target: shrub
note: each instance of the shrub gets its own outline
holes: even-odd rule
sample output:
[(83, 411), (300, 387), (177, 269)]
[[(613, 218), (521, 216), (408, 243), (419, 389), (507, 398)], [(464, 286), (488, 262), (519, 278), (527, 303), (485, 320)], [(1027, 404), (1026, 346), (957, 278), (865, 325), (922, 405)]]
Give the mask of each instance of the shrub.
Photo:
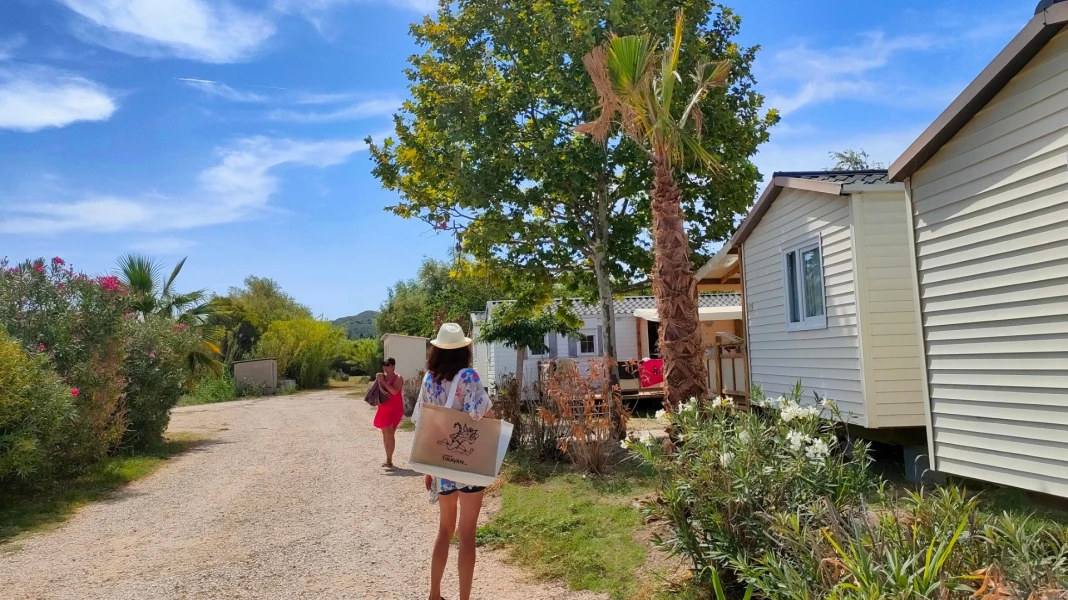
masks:
[(627, 417), (618, 390), (606, 390), (604, 384), (607, 379), (606, 364), (590, 360), (588, 373), (582, 376), (573, 362), (561, 362), (547, 381), (547, 401), (535, 410), (543, 424), (542, 431), (536, 431), (544, 444), (547, 431), (553, 436), (560, 433), (553, 424), (559, 424), (563, 431), (556, 441), (560, 450), (568, 455), (579, 469), (586, 473), (605, 474), (618, 448), (619, 437), (615, 435), (617, 428), (625, 430)]
[(295, 380), (301, 389), (319, 388), (325, 386), (330, 376), (330, 368), (336, 359), (344, 354), (346, 340), (344, 330), (334, 327), (329, 323), (309, 319), (272, 322), (257, 346), (257, 354), (261, 357), (272, 357), (277, 359), (279, 372), (283, 377)]
[(187, 328), (180, 328), (170, 320), (150, 316), (144, 321), (135, 325), (128, 344), (123, 372), (126, 380), (125, 404), (128, 422), (124, 442), (126, 446), (144, 448), (160, 443), (169, 422), (170, 410), (178, 404), (190, 372), (187, 366), (187, 358), (202, 342)]
[(413, 413), (417, 401), (421, 386), (426, 374), (425, 370), (419, 370), (414, 377), (404, 380), (402, 388), (402, 394), (404, 401), (404, 413), (406, 417), (411, 417)]
[(191, 405), (224, 402), (236, 399), (238, 395), (236, 384), (232, 374), (227, 372), (217, 375), (207, 375), (196, 381), (191, 392), (180, 400), (180, 405)]
[(15, 267), (9, 267), (6, 259), (0, 261), (0, 324), (27, 352), (43, 354), (56, 371), (72, 389), (78, 414), (64, 450), (71, 462), (87, 462), (100, 458), (119, 445), (126, 427), (122, 401), (124, 384), (122, 376), (126, 340), (132, 320), (123, 318), (129, 306), (126, 290), (115, 277), (89, 278), (68, 268), (59, 257), (50, 260), (27, 261)]
[(25, 482), (43, 478), (59, 468), (59, 450), (76, 412), (70, 388), (64, 385), (49, 367), (44, 356), (27, 354), (0, 329), (0, 481), (15, 479)]

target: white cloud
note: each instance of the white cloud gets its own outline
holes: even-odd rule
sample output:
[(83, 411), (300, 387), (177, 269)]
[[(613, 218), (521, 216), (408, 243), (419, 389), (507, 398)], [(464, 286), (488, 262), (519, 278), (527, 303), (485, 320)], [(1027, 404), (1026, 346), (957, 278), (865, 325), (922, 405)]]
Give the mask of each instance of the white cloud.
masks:
[(16, 70), (0, 69), (0, 129), (33, 132), (48, 128), (63, 127), (79, 121), (100, 121), (108, 119), (117, 108), (116, 99), (108, 90), (89, 80), (50, 69), (36, 67)]
[(335, 140), (311, 142), (261, 137), (241, 139), (218, 151), (219, 163), (200, 173), (195, 191), (182, 195), (145, 194), (139, 197), (92, 196), (64, 203), (38, 203), (26, 202), (0, 209), (0, 234), (55, 234), (74, 231), (106, 232), (135, 231), (158, 232), (184, 230), (245, 220), (270, 209), (269, 200), (279, 187), (279, 180), (272, 170), (283, 165), (300, 165), (324, 168), (342, 163), (355, 153), (366, 149), (366, 143), (356, 140)]
[(264, 16), (240, 9), (224, 0), (58, 0), (91, 24), (93, 29), (84, 33), (94, 41), (116, 50), (136, 55), (177, 57), (213, 63), (237, 62), (249, 58), (275, 33), (275, 25)]
[(268, 116), (274, 120), (299, 122), (304, 123), (319, 123), (361, 119), (371, 117), (391, 114), (398, 109), (403, 101), (399, 98), (389, 97), (390, 98), (370, 99), (361, 101), (345, 106), (325, 111), (313, 111), (279, 110), (272, 111)]
[[(772, 55), (766, 78), (769, 85), (778, 91), (769, 94), (768, 105), (777, 108), (784, 114), (789, 114), (806, 106), (845, 97), (876, 102), (897, 102), (904, 98), (912, 102), (921, 102), (925, 100), (915, 98), (916, 89), (901, 89), (906, 86), (891, 84), (880, 71), (899, 55), (904, 52), (929, 50), (933, 45), (932, 38), (923, 35), (890, 37), (881, 32), (864, 33), (862, 43), (849, 47), (837, 47), (820, 50), (813, 49), (804, 43)], [(792, 88), (787, 92), (781, 88)]]
[(236, 90), (225, 83), (209, 80), (189, 78), (176, 78), (183, 84), (203, 92), (206, 94), (216, 96), (236, 102), (243, 102), (254, 103), (265, 102), (268, 98), (261, 94)]
[(0, 62), (8, 60), (14, 56), (16, 50), (17, 50), (25, 43), (26, 39), (24, 35), (18, 34), (14, 36), (4, 39), (0, 39)]

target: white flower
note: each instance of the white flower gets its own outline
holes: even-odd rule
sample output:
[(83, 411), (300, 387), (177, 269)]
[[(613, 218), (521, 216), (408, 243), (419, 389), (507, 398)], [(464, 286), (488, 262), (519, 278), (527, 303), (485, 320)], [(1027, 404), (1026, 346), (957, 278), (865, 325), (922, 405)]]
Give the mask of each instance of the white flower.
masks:
[(821, 410), (814, 406), (808, 406), (801, 409), (801, 416), (806, 417), (819, 417)]
[(787, 437), (787, 441), (791, 449), (796, 452), (801, 450), (805, 446), (813, 441), (813, 438), (796, 430), (790, 430), (786, 437)]
[(815, 439), (806, 450), (806, 455), (814, 462), (820, 462), (829, 456), (830, 452), (830, 449), (826, 442), (821, 439)]
[(733, 401), (729, 398), (721, 397), (717, 397), (711, 401), (711, 406), (714, 408), (730, 408), (734, 406)]
[(655, 417), (656, 421), (662, 424), (670, 424), (670, 418), (669, 414), (666, 410), (662, 409), (655, 412)]
[(632, 441), (630, 438), (626, 438), (620, 442), (620, 446), (625, 450), (629, 450), (633, 443), (633, 439)]
[(833, 406), (833, 401), (826, 397), (825, 397), (820, 400), (820, 406), (825, 407), (829, 407)]
[(696, 411), (698, 406), (698, 402), (696, 398), (692, 398), (687, 402), (680, 406), (680, 413), (683, 412)]
[(725, 452), (719, 455), (719, 459), (721, 464), (724, 468), (728, 468), (730, 464), (734, 459), (734, 455), (729, 452)]
[(639, 438), (640, 442), (646, 445), (650, 445), (655, 441), (655, 437), (652, 433), (648, 431), (643, 431)]
[(746, 443), (750, 440), (750, 436), (748, 432), (743, 430), (744, 431), (739, 432), (738, 437), (739, 441), (743, 442), (741, 443)]

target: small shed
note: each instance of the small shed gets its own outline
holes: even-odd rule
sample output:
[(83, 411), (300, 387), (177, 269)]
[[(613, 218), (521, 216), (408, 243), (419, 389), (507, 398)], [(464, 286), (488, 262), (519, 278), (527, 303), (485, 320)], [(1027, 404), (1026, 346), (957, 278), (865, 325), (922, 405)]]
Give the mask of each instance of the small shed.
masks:
[(937, 471), (1068, 497), (1068, 185), (1068, 2), (1043, 1), (1024, 28), (889, 169), (891, 178), (904, 184), (909, 195), (913, 264), (923, 321), (916, 331), (927, 354), (923, 389), (932, 465)]
[(277, 360), (273, 358), (236, 361), (233, 366), (235, 383), (238, 388), (251, 387), (261, 388), (265, 394), (274, 394), (277, 389)]
[(417, 376), (419, 372), (425, 369), (429, 338), (395, 334), (384, 334), (383, 339), (383, 358), (393, 358), (396, 362), (396, 371), (401, 377), (408, 379)]
[[(738, 257), (741, 271), (746, 343), (751, 384), (772, 397), (787, 393), (800, 381), (806, 390), (834, 400), (851, 423), (871, 429), (924, 427), (922, 359), (917, 337), (918, 310), (910, 266), (909, 223), (904, 185), (890, 182), (886, 170), (778, 172), (724, 250)], [(815, 398), (807, 393), (804, 401), (811, 404)]]

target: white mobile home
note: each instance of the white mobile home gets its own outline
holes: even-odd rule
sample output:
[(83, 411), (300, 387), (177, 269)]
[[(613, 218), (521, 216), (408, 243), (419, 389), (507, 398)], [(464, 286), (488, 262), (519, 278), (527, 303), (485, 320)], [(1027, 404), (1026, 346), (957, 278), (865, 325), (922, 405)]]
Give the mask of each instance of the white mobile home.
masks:
[[(636, 361), (659, 358), (658, 345), (658, 318), (656, 314), (655, 298), (648, 296), (620, 298), (615, 303), (617, 361)], [(550, 351), (544, 355), (531, 355), (524, 361), (524, 380), (536, 381), (539, 363), (562, 358), (576, 359), (581, 366), (589, 360), (603, 356), (603, 328), (599, 307), (572, 300), (572, 309), (583, 322), (579, 338), (572, 338), (551, 334), (545, 342)], [(487, 382), (496, 383), (501, 377), (515, 372), (517, 358), (516, 351), (500, 343), (488, 344), (477, 342), (481, 325), (491, 318), (495, 308), (509, 301), (488, 302), (486, 312), (472, 313), (475, 367)], [(703, 294), (699, 298), (703, 332), (706, 338), (713, 337), (719, 332), (735, 334), (740, 330), (740, 298), (736, 293)]]
[(428, 344), (428, 338), (395, 334), (384, 334), (383, 339), (383, 358), (393, 358), (396, 362), (396, 372), (404, 378), (409, 379), (416, 376), (418, 372), (425, 369)]
[(890, 178), (903, 182), (909, 195), (914, 268), (922, 314), (922, 325), (916, 329), (926, 353), (924, 394), (932, 465), (937, 471), (1068, 497), (1068, 147), (1068, 2), (1042, 1), (1033, 19), (891, 167)]
[(852, 423), (872, 430), (924, 426), (921, 356), (917, 341), (918, 312), (910, 269), (907, 204), (903, 184), (889, 182), (886, 171), (823, 171), (777, 173), (736, 233), (708, 270), (728, 263), (726, 256), (737, 255), (740, 259), (750, 380), (769, 397), (787, 393), (799, 380), (806, 390), (834, 400)]

